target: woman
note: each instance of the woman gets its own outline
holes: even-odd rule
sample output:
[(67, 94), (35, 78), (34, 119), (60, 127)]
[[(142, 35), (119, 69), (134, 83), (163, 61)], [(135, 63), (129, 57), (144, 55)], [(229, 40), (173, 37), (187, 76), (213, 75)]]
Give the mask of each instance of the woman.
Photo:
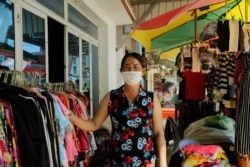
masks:
[(127, 167), (131, 166), (146, 167), (153, 167), (157, 165), (159, 167), (167, 167), (166, 156), (166, 145), (162, 123), (162, 115), (161, 106), (157, 97), (151, 92), (144, 89), (140, 84), (141, 79), (145, 72), (142, 55), (134, 52), (133, 53), (129, 53), (124, 56), (121, 63), (120, 71), (125, 83), (119, 88), (108, 92), (101, 101), (97, 112), (92, 120), (83, 120), (71, 114), (69, 116), (70, 121), (76, 126), (85, 131), (95, 131), (99, 128), (109, 115), (112, 123), (112, 132), (110, 145), (111, 149), (110, 156), (112, 166)]

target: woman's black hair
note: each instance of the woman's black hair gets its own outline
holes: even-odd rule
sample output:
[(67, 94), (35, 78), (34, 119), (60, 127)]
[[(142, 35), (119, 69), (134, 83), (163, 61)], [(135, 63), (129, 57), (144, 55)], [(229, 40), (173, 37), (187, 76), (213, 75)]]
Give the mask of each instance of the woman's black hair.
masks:
[(143, 68), (145, 68), (144, 59), (145, 58), (141, 57), (143, 56), (136, 52), (133, 52), (129, 53), (125, 54), (125, 55), (122, 60), (121, 63), (121, 69), (123, 67), (125, 62), (128, 57), (132, 57), (138, 60)]

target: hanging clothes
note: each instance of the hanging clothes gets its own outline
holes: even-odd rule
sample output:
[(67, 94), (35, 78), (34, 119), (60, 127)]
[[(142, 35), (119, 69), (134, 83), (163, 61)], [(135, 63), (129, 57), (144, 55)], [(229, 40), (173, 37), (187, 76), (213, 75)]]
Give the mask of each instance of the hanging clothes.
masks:
[(249, 138), (250, 132), (250, 124), (249, 120), (250, 114), (249, 109), (250, 111), (250, 102), (249, 104), (250, 95), (249, 91), (250, 91), (249, 85), (250, 79), (250, 54), (248, 53), (244, 55), (246, 59), (245, 63), (245, 71), (243, 74), (241, 82), (239, 89), (236, 112), (236, 142), (235, 144), (236, 148), (236, 152), (247, 155), (250, 155), (250, 142)]
[[(92, 156), (97, 148), (94, 135), (93, 132), (90, 132), (84, 131), (76, 127), (73, 127), (73, 129), (69, 131), (72, 128), (67, 128), (65, 136), (65, 140), (66, 151), (67, 157), (69, 162), (74, 162), (73, 159), (74, 161), (76, 155), (76, 151), (78, 151), (79, 155), (78, 156), (82, 155), (81, 153), (85, 154), (84, 155), (83, 162), (84, 160), (84, 166), (88, 167), (90, 156)], [(64, 111), (64, 115), (67, 117), (69, 110), (73, 112), (79, 117), (85, 120), (89, 120), (90, 119), (89, 114), (87, 110), (87, 100), (82, 93), (81, 95), (80, 92), (73, 91), (59, 92), (54, 92), (56, 91), (52, 92), (54, 98), (56, 98), (59, 103)], [(66, 143), (66, 139), (67, 141), (69, 143)]]
[[(31, 96), (25, 89), (8, 85), (1, 83), (0, 88), (1, 86), (0, 93), (0, 99), (7, 101), (11, 104), (11, 114), (14, 119), (12, 128), (14, 128), (8, 132), (13, 132), (13, 136), (17, 138), (17, 143), (16, 145), (18, 149), (16, 150), (18, 155), (20, 155), (19, 166), (35, 166), (39, 167), (48, 166), (54, 166), (53, 158), (48, 156), (50, 155), (49, 150), (48, 139), (46, 138), (44, 121), (41, 116), (41, 112), (38, 112), (39, 106), (33, 101)], [(30, 100), (25, 99), (24, 97), (30, 97)]]
[(220, 52), (230, 52), (245, 51), (244, 44), (244, 35), (241, 22), (237, 20), (225, 20), (223, 21), (221, 20), (217, 22), (217, 33), (219, 37), (218, 42), (218, 48)]
[[(27, 167), (75, 167), (80, 165), (79, 161), (80, 157), (86, 158), (93, 154), (96, 149), (95, 140), (93, 134), (87, 133), (85, 142), (86, 142), (84, 151), (79, 151), (77, 145), (79, 140), (76, 134), (75, 128), (68, 119), (68, 113), (73, 109), (72, 102), (68, 96), (70, 92), (65, 93), (60, 92), (65, 89), (65, 83), (55, 85), (59, 92), (34, 86), (36, 79), (35, 75), (26, 75), (22, 72), (10, 71), (0, 71), (0, 133), (0, 166)], [(80, 115), (85, 115), (85, 119), (89, 119), (87, 108), (88, 100), (81, 93), (81, 97), (74, 96), (77, 103)], [(35, 78), (21, 78), (25, 76), (34, 76)], [(88, 163), (84, 163), (84, 167), (88, 167)], [(82, 157), (82, 153), (86, 154), (86, 156)]]
[(193, 72), (190, 70), (185, 70), (182, 74), (183, 77), (185, 81), (185, 99), (188, 100), (195, 100), (200, 101), (205, 99), (206, 85), (207, 78), (207, 74), (201, 72)]
[(218, 47), (220, 51), (220, 52), (224, 52), (229, 50), (229, 33), (230, 35), (229, 26), (229, 20), (224, 20), (226, 21), (218, 21), (217, 28), (217, 33), (219, 37), (218, 41), (217, 45), (218, 43)]
[(200, 55), (199, 48), (197, 47), (193, 47), (192, 50), (192, 62), (191, 71), (194, 72), (200, 72), (201, 70), (201, 64)]
[(240, 26), (240, 22), (235, 20), (229, 20), (229, 50), (227, 51), (231, 52), (235, 52), (239, 51), (239, 34)]
[(15, 132), (14, 120), (10, 103), (1, 99), (0, 100), (0, 113), (1, 111), (0, 118), (1, 123), (0, 132), (1, 135), (0, 140), (0, 150), (1, 148), (0, 155), (0, 166), (3, 166), (17, 164), (16, 166), (19, 166), (20, 162), (19, 151), (17, 147), (17, 137), (14, 132)]
[(213, 89), (215, 94), (217, 93), (221, 95), (224, 95), (228, 93), (228, 88), (230, 83), (231, 84), (235, 82), (233, 81), (236, 64), (236, 59), (235, 59), (233, 54), (225, 53), (221, 53), (219, 54), (218, 55), (218, 66), (216, 69), (214, 78), (213, 83), (214, 88)]

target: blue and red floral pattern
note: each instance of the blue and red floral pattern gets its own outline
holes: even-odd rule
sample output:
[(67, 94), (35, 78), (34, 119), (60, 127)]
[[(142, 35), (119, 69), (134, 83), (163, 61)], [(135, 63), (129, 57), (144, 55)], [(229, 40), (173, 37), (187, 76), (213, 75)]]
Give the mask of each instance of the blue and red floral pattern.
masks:
[(155, 140), (153, 132), (153, 92), (146, 91), (141, 85), (137, 96), (134, 100), (130, 105), (124, 93), (124, 85), (119, 88), (111, 91), (110, 100), (109, 104), (108, 109), (112, 124), (112, 133), (110, 146), (111, 148), (111, 160), (119, 166), (124, 167), (140, 167), (145, 166), (149, 163), (155, 163), (156, 159)]

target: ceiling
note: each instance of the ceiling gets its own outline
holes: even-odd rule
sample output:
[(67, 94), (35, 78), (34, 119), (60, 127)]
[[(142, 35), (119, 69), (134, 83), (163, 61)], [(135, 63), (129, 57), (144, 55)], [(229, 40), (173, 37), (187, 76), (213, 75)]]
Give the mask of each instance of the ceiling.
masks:
[(131, 25), (132, 27), (142, 22), (158, 16), (176, 8), (177, 8), (186, 4), (195, 1), (193, 0), (110, 0), (106, 1), (102, 0), (95, 0), (102, 8), (102, 9), (116, 24), (117, 25)]
[(193, 2), (195, 0), (128, 0), (131, 6), (134, 13), (136, 19), (135, 20), (133, 24), (133, 26), (134, 26), (142, 22), (158, 16), (174, 9), (189, 3)]

